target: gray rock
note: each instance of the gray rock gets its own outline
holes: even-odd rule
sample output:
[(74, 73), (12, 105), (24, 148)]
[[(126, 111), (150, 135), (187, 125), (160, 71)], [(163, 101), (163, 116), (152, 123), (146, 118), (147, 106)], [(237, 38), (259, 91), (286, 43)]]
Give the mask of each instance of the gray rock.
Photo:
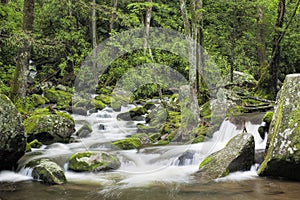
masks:
[(199, 170), (196, 175), (202, 177), (200, 178), (206, 181), (210, 181), (214, 179), (226, 176), (231, 172), (240, 171), (245, 171), (250, 169), (252, 164), (254, 164), (254, 151), (255, 147), (254, 138), (251, 134), (247, 133), (241, 133), (231, 139), (223, 149), (212, 154), (205, 158), (201, 163), (199, 167)]
[(40, 159), (39, 159), (31, 161), (27, 164), (26, 165), (25, 167), (33, 169), (32, 170), (32, 177), (42, 182), (43, 183), (51, 185), (62, 184), (66, 183), (67, 182), (63, 169), (58, 165), (54, 162), (48, 159), (44, 158)]
[(26, 139), (24, 131), (24, 127), (22, 122), (21, 117), (14, 105), (6, 95), (0, 94), (0, 164), (0, 170), (9, 170), (17, 166), (17, 161), (24, 155), (26, 147)]
[(88, 124), (84, 124), (76, 133), (77, 136), (81, 137), (85, 137), (89, 136), (90, 132), (91, 134), (92, 132), (93, 131), (91, 126)]
[(57, 142), (62, 142), (64, 143), (69, 142), (71, 136), (75, 131), (75, 123), (73, 119), (69, 114), (57, 112), (57, 114), (45, 113), (41, 113), (35, 114), (31, 116), (24, 120), (25, 130), (29, 142), (34, 140), (35, 138), (44, 144), (51, 144)]
[(266, 155), (264, 161), (261, 165), (258, 174), (262, 176), (283, 177), (296, 180), (300, 180), (300, 108), (300, 74), (287, 75), (287, 76), (281, 90), (278, 94), (274, 111), (274, 115), (273, 115), (269, 130), (267, 145)]

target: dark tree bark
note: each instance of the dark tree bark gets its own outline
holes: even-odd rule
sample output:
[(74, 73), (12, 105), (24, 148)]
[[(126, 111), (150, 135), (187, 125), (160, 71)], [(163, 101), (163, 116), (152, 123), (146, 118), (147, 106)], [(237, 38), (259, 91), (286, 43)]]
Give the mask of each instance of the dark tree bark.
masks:
[[(265, 65), (266, 65), (267, 60), (266, 55), (266, 49), (265, 32), (264, 13), (264, 7), (260, 6), (258, 6), (257, 11), (257, 30), (256, 34), (257, 44), (257, 59), (260, 67), (262, 67)], [(261, 76), (261, 73), (257, 74), (257, 75)]]
[(29, 68), (29, 62), (31, 54), (31, 50), (30, 39), (32, 35), (33, 30), (34, 18), (34, 0), (24, 0), (24, 7), (23, 26), (23, 30), (26, 36), (24, 38), (22, 42), (22, 45), (19, 50), (18, 55), (17, 63), (11, 90), (11, 95), (10, 93), (11, 99), (15, 102), (20, 102), (22, 107), (25, 107), (26, 103), (26, 97), (27, 83)]
[(8, 4), (8, 0), (1, 0), (1, 3), (4, 4)]
[(277, 92), (277, 84), (279, 71), (280, 57), (280, 42), (283, 34), (282, 29), (284, 20), (285, 10), (285, 0), (279, 0), (278, 7), (278, 12), (277, 19), (275, 27), (275, 34), (273, 39), (272, 50), (272, 58), (269, 65), (269, 71), (270, 79), (268, 91), (271, 95), (275, 97)]

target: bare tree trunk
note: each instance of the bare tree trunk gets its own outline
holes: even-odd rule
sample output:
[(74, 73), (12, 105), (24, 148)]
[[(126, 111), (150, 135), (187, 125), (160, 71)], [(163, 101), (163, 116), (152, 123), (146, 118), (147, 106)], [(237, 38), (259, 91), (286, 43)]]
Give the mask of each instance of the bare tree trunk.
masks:
[(91, 22), (92, 26), (92, 47), (95, 48), (96, 48), (97, 44), (96, 26), (96, 2), (95, 0), (91, 0), (92, 6)]
[(118, 4), (118, 0), (112, 0), (112, 4), (113, 8), (111, 13), (110, 22), (110, 33), (112, 33), (114, 26), (114, 21), (116, 17), (116, 13)]
[(22, 48), (21, 46), (18, 53), (18, 58), (15, 72), (10, 95), (12, 100), (16, 103), (20, 101), (22, 107), (25, 108), (26, 102), (26, 98), (27, 82), (29, 70), (29, 63), (31, 52), (31, 47), (30, 42), (28, 38), (30, 38), (32, 34), (34, 21), (34, 0), (24, 0), (24, 8), (23, 25), (23, 29), (27, 37), (26, 36), (23, 40)]

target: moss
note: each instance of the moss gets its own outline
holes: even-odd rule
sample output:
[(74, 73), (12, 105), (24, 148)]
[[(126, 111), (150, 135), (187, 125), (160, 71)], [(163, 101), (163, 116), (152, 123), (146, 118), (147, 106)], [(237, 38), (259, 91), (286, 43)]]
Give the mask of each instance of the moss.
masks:
[(200, 106), (199, 111), (201, 116), (206, 118), (210, 118), (212, 114), (210, 103), (209, 101)]
[(264, 115), (263, 119), (263, 123), (264, 122), (268, 124), (270, 124), (272, 120), (274, 112), (273, 111), (269, 111)]
[(96, 109), (101, 110), (105, 108), (107, 106), (100, 100), (93, 99), (92, 102), (95, 106)]
[(101, 101), (107, 105), (110, 105), (112, 100), (112, 98), (110, 96), (102, 94), (99, 95), (95, 97), (96, 100), (100, 100)]
[(131, 138), (128, 138), (113, 142), (112, 145), (124, 150), (135, 149), (137, 149), (141, 147), (142, 143), (140, 139), (138, 138), (134, 138), (135, 137)]
[(29, 144), (31, 148), (40, 148), (43, 144), (36, 139), (32, 141), (29, 143)]
[(60, 109), (64, 109), (68, 108), (71, 104), (72, 99), (72, 95), (71, 93), (59, 90), (56, 90), (53, 88), (49, 89), (45, 89), (44, 91), (44, 95), (48, 100), (49, 98), (50, 103), (54, 103), (57, 104), (57, 108)]
[(26, 148), (25, 152), (31, 152), (32, 151), (31, 147), (29, 143), (26, 143)]
[(161, 136), (161, 134), (159, 133), (154, 133), (149, 136), (149, 137), (152, 142), (154, 142), (158, 140)]
[(203, 168), (202, 167), (210, 162), (211, 162), (212, 158), (209, 156), (207, 157), (200, 163), (199, 168)]
[(156, 145), (167, 145), (171, 142), (168, 140), (161, 140), (157, 142)]
[(74, 123), (75, 123), (75, 121), (73, 117), (69, 114), (65, 112), (61, 112), (57, 111), (55, 113), (60, 116), (62, 117), (70, 120)]
[(147, 109), (144, 108), (140, 106), (138, 106), (134, 108), (129, 110), (130, 116), (133, 117), (143, 115), (148, 113)]
[(155, 104), (156, 103), (150, 101), (146, 102), (143, 106), (143, 108), (146, 108), (144, 109), (149, 110), (155, 108)]
[(31, 98), (32, 100), (33, 106), (35, 107), (46, 104), (47, 103), (49, 103), (49, 100), (47, 98), (37, 94), (32, 94)]

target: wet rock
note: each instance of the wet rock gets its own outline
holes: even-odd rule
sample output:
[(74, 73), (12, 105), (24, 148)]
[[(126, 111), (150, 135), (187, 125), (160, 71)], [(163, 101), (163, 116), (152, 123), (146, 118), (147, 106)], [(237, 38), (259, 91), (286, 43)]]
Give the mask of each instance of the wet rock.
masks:
[(65, 143), (69, 141), (71, 136), (75, 131), (75, 123), (73, 118), (69, 114), (55, 111), (50, 112), (48, 108), (39, 109), (32, 113), (29, 117), (24, 120), (25, 132), (28, 138), (28, 142), (32, 142), (35, 138), (44, 144), (51, 144), (57, 142), (61, 142)]
[(257, 149), (259, 150), (255, 150), (255, 163), (260, 164), (263, 162), (265, 154), (265, 150), (263, 149)]
[(87, 109), (84, 107), (72, 107), (72, 113), (75, 114), (82, 115), (83, 116), (87, 116)]
[(118, 114), (117, 117), (117, 118), (125, 121), (129, 121), (133, 120), (136, 121), (140, 121), (144, 120), (143, 114), (144, 116), (147, 112), (148, 113), (146, 109), (140, 106), (137, 107), (132, 109), (127, 112)]
[(282, 88), (278, 94), (276, 101), (276, 105), (274, 111), (274, 115), (271, 122), (268, 136), (267, 145), (266, 156), (257, 173), (261, 176), (284, 177), (290, 179), (296, 180), (300, 180), (300, 125), (299, 121), (300, 117), (300, 74), (293, 74), (291, 75), (287, 75), (284, 83)]
[(119, 168), (121, 164), (117, 157), (111, 154), (104, 152), (79, 152), (81, 153), (76, 153), (70, 157), (69, 162), (69, 169), (75, 171), (83, 172), (84, 171), (90, 171), (88, 172), (97, 171), (104, 171), (117, 169)]
[(9, 170), (13, 168), (17, 165), (17, 161), (24, 155), (26, 148), (26, 139), (24, 131), (24, 128), (21, 117), (14, 105), (6, 95), (0, 94), (0, 164), (0, 170)]
[(254, 146), (255, 148), (254, 138), (251, 134), (247, 133), (241, 133), (231, 139), (223, 149), (212, 154), (205, 158), (201, 163), (199, 167), (199, 171), (197, 172), (197, 176), (201, 177), (201, 179), (208, 181), (218, 178), (226, 176), (231, 172), (240, 171), (245, 171), (250, 169), (252, 164), (254, 164)]
[(178, 164), (179, 166), (183, 166), (187, 165), (192, 164), (192, 162), (194, 158), (195, 152), (193, 151), (188, 151), (184, 152), (181, 156), (179, 156), (178, 160), (179, 162)]
[(63, 169), (58, 165), (54, 162), (49, 159), (43, 158), (41, 159), (39, 159), (31, 161), (24, 167), (29, 168), (33, 169), (32, 170), (32, 177), (42, 182), (43, 183), (51, 185), (62, 184), (66, 183), (67, 182)]
[(134, 137), (130, 138), (126, 138), (118, 141), (113, 142), (112, 145), (118, 148), (125, 150), (133, 149), (137, 149), (141, 147), (142, 143), (140, 139), (139, 138), (135, 138)]
[(91, 132), (92, 134), (92, 130), (93, 131), (91, 126), (88, 124), (84, 124), (76, 133), (77, 136), (82, 137), (86, 137), (90, 135)]
[(105, 130), (105, 126), (103, 124), (99, 124), (98, 129), (99, 130)]

